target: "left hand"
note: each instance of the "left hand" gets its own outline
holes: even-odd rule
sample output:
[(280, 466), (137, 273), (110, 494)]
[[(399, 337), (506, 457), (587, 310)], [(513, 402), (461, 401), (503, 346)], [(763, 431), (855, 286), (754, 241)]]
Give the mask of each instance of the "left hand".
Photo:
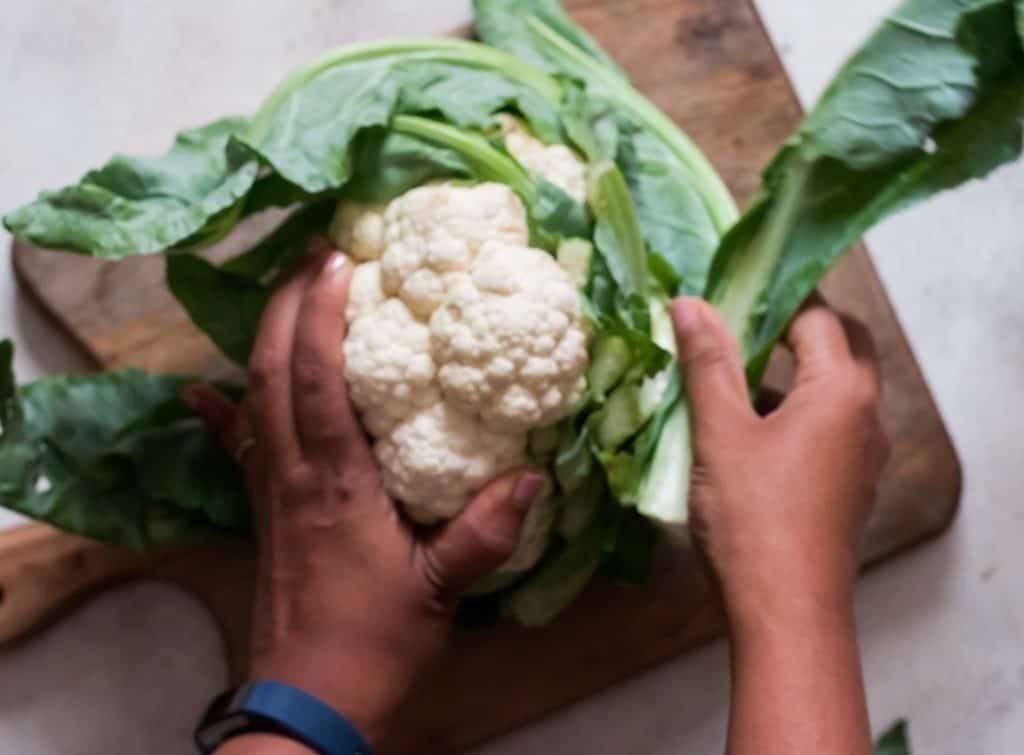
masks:
[(383, 487), (371, 449), (347, 397), (343, 362), (344, 314), (351, 271), (342, 254), (325, 250), (275, 294), (264, 313), (250, 363), (248, 395), (240, 408), (209, 386), (195, 385), (186, 390), (185, 401), (200, 415), (230, 454), (240, 458), (254, 511), (254, 525), (259, 551), (258, 579), (253, 621), (251, 678), (285, 681), (311, 692), (347, 716), (373, 745), (378, 743), (394, 711), (441, 650), (449, 633), (451, 616), (461, 592), (503, 563), (515, 548), (524, 516), (546, 481), (540, 472), (526, 470), (510, 473), (488, 485), (455, 520), (432, 532), (418, 533), (402, 517)]

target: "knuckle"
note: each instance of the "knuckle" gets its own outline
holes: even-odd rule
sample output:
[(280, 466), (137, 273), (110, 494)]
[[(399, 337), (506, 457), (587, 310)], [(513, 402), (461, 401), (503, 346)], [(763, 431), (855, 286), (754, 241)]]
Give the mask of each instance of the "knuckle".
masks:
[(880, 388), (877, 381), (867, 370), (859, 369), (854, 365), (850, 365), (850, 368), (845, 370), (838, 382), (839, 393), (842, 397), (842, 404), (850, 413), (857, 414), (878, 413), (881, 397)]
[(303, 463), (283, 465), (278, 471), (277, 477), (287, 501), (302, 502), (315, 493), (317, 488), (315, 477)]
[(715, 370), (723, 366), (727, 361), (726, 351), (718, 343), (706, 343), (694, 346), (684, 357), (684, 364), (688, 370), (698, 372)]
[(469, 534), (473, 537), (481, 562), (494, 563), (499, 563), (509, 557), (515, 549), (519, 539), (517, 531), (510, 527), (503, 527), (482, 523), (471, 517), (467, 523)]
[(286, 373), (287, 369), (287, 360), (286, 355), (280, 352), (268, 349), (262, 349), (254, 352), (250, 361), (248, 371), (249, 382), (252, 387), (259, 389), (265, 389), (280, 382)]
[(320, 392), (325, 385), (328, 378), (324, 363), (317, 354), (307, 347), (297, 345), (293, 360), (293, 378), (295, 386), (301, 395), (308, 393), (316, 394)]

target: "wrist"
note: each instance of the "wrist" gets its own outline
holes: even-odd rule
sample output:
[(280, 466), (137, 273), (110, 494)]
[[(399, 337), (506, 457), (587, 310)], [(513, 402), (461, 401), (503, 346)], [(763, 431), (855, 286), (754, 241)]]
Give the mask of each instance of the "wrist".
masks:
[(278, 650), (255, 658), (253, 662), (250, 677), (252, 681), (269, 680), (287, 683), (314, 696), (343, 716), (363, 737), (371, 748), (377, 749), (397, 710), (408, 695), (411, 682), (410, 676), (388, 660), (369, 654), (318, 651), (310, 646)]
[(722, 577), (722, 591), (729, 626), (734, 635), (751, 631), (759, 633), (774, 627), (803, 627), (839, 618), (852, 620), (856, 565), (853, 560), (812, 558), (781, 563), (765, 560), (761, 562), (761, 568), (748, 570), (744, 575), (734, 574)]
[(312, 750), (297, 742), (286, 737), (273, 734), (255, 733), (233, 737), (217, 748), (214, 755), (315, 755)]

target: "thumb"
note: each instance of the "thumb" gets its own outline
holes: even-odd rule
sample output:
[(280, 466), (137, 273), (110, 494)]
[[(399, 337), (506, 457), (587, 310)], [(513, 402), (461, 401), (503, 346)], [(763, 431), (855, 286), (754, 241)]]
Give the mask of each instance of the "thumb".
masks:
[(683, 380), (691, 403), (691, 411), (698, 422), (714, 417), (721, 418), (723, 412), (734, 413), (733, 417), (753, 414), (738, 344), (725, 323), (711, 305), (698, 297), (676, 298), (670, 305)]
[(539, 499), (547, 484), (546, 476), (538, 471), (528, 470), (508, 474), (492, 482), (480, 492), (460, 514), (424, 544), (423, 561), (427, 578), (444, 602), (455, 600), (476, 581), (496, 569), (508, 559), (518, 544), (524, 520), (532, 504)]

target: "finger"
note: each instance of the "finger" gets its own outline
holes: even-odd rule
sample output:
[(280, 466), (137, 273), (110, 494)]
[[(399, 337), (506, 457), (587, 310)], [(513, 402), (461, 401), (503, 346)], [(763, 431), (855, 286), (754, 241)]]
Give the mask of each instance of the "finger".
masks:
[(194, 383), (185, 388), (181, 396), (182, 401), (199, 416), (206, 428), (228, 454), (235, 455), (240, 439), (235, 436), (239, 413), (237, 405), (215, 387), (202, 383)]
[(860, 368), (866, 380), (870, 383), (876, 394), (881, 393), (881, 371), (877, 352), (871, 332), (863, 322), (849, 315), (841, 315), (841, 320), (853, 359)]
[(274, 294), (263, 313), (249, 366), (249, 390), (248, 411), (255, 430), (270, 457), (286, 463), (300, 459), (300, 447), (292, 409), (291, 372), (291, 361), (296, 324), (304, 296), (315, 277), (320, 266), (310, 263), (305, 266)]
[(327, 257), (318, 275), (307, 291), (299, 312), (292, 357), (292, 392), (296, 426), (301, 444), (306, 453), (325, 453), (336, 456), (352, 443), (366, 443), (362, 431), (349, 403), (344, 376), (343, 344), (346, 328), (345, 308), (352, 270), (341, 253), (334, 252)]
[(793, 320), (787, 331), (785, 340), (795, 356), (795, 384), (798, 386), (833, 370), (848, 367), (852, 360), (849, 344), (840, 318), (819, 295), (813, 295)]
[(719, 418), (728, 421), (730, 413), (732, 417), (753, 416), (739, 347), (726, 325), (712, 307), (701, 299), (688, 297), (674, 300), (670, 307), (683, 377), (692, 406), (691, 410), (698, 421)]
[(540, 498), (547, 487), (547, 478), (537, 470), (508, 474), (492, 482), (454, 519), (422, 546), (422, 562), (426, 578), (443, 602), (453, 602), (475, 582), (495, 570), (510, 557), (518, 544), (523, 523), (531, 505)]

